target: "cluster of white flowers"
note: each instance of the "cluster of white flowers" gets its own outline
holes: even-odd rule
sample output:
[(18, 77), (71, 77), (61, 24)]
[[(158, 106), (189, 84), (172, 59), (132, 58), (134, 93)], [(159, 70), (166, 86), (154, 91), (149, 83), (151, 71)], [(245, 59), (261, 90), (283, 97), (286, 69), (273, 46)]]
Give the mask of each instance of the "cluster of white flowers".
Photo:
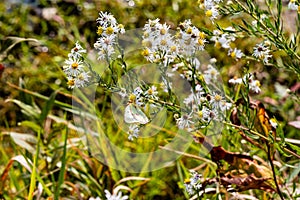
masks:
[(200, 0), (200, 2), (199, 7), (205, 10), (205, 15), (210, 18), (211, 21), (214, 22), (215, 18), (216, 20), (219, 15), (219, 10), (218, 12), (219, 3), (223, 0)]
[[(126, 200), (130, 198), (126, 195), (122, 196), (122, 192), (120, 191), (117, 193), (113, 193), (111, 194), (108, 190), (104, 190), (105, 194), (106, 200)], [(89, 200), (101, 200), (101, 198), (99, 197), (90, 197)]]
[(77, 41), (75, 45), (75, 46), (68, 55), (68, 59), (65, 61), (65, 65), (63, 66), (63, 70), (66, 75), (68, 80), (67, 84), (69, 88), (73, 89), (74, 88), (78, 88), (86, 86), (89, 81), (90, 76), (88, 70), (87, 72), (84, 66), (82, 54), (87, 52), (86, 51)]
[(194, 26), (192, 26), (191, 20), (186, 20), (182, 23), (180, 23), (177, 34), (175, 36), (170, 33), (170, 26), (166, 24), (161, 24), (158, 19), (154, 20), (150, 20), (145, 24), (144, 29), (143, 40), (142, 44), (144, 48), (142, 54), (148, 61), (156, 63), (162, 63), (166, 66), (173, 62), (179, 56), (192, 56), (196, 51), (200, 50), (204, 50), (205, 43), (207, 43), (204, 33)]
[(212, 120), (216, 121), (220, 121), (225, 117), (224, 112), (232, 107), (232, 104), (227, 102), (223, 96), (216, 92), (206, 93), (202, 86), (200, 84), (196, 84), (195, 90), (191, 90), (191, 94), (186, 98), (185, 98), (183, 102), (187, 109), (190, 110), (190, 113), (186, 113), (181, 115), (181, 117), (176, 119), (177, 125), (179, 129), (193, 130), (195, 122), (199, 122), (200, 127), (208, 125)]
[(184, 183), (185, 188), (188, 194), (191, 195), (196, 194), (194, 193), (201, 191), (199, 190), (203, 190), (202, 189), (201, 179), (202, 175), (197, 173), (198, 172), (192, 171), (189, 173), (191, 174), (191, 178), (185, 180)]
[(269, 63), (269, 59), (273, 57), (272, 56), (270, 53), (270, 48), (269, 43), (268, 41), (264, 41), (264, 42), (257, 44), (256, 44), (255, 48), (254, 46), (253, 56), (259, 59), (263, 60), (264, 65)]
[(261, 85), (259, 80), (254, 79), (254, 75), (250, 73), (249, 73), (245, 75), (244, 76), (243, 78), (239, 78), (235, 77), (229, 80), (229, 83), (234, 84), (242, 84), (242, 83), (246, 85), (247, 86), (248, 84), (249, 89), (253, 92), (258, 93), (262, 92), (261, 91), (260, 87)]
[(299, 12), (300, 14), (300, 7), (298, 3), (297, 4), (297, 0), (290, 0), (288, 4), (288, 9), (293, 10), (295, 10)]
[(124, 26), (122, 24), (118, 24), (116, 20), (112, 14), (105, 12), (100, 11), (99, 15), (99, 19), (98, 17), (96, 21), (98, 25), (97, 33), (99, 36), (98, 40), (94, 44), (95, 49), (97, 49), (99, 57), (98, 58), (99, 60), (106, 59), (110, 58), (115, 52), (114, 45), (118, 44), (117, 43), (117, 38), (119, 33), (124, 34), (125, 32)]
[(210, 40), (215, 42), (215, 47), (220, 48), (228, 49), (228, 56), (229, 56), (237, 60), (243, 57), (244, 55), (241, 50), (240, 50), (236, 48), (232, 49), (230, 44), (236, 40), (236, 34), (234, 34), (235, 30), (235, 29), (231, 27), (228, 27), (224, 29), (227, 32), (223, 33), (222, 31), (218, 30), (214, 30), (213, 33), (213, 35)]

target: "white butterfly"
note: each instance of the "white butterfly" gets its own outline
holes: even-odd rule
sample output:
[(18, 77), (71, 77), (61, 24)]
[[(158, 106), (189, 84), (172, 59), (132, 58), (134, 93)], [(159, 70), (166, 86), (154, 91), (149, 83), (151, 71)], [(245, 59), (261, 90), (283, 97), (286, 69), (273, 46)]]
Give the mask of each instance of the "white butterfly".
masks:
[(148, 117), (147, 117), (143, 111), (134, 105), (133, 104), (129, 104), (125, 109), (124, 118), (125, 122), (130, 124), (132, 123), (147, 124), (149, 121)]

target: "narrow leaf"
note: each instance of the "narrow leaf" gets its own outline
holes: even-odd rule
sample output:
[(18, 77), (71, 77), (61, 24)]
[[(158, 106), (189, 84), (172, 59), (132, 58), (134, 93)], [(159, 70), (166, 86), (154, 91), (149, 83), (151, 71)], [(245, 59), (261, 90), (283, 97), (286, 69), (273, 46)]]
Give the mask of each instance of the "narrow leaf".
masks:
[(57, 94), (58, 91), (56, 91), (52, 93), (48, 101), (47, 101), (45, 106), (43, 107), (42, 112), (39, 119), (41, 123), (44, 121), (52, 108), (55, 102), (55, 98)]

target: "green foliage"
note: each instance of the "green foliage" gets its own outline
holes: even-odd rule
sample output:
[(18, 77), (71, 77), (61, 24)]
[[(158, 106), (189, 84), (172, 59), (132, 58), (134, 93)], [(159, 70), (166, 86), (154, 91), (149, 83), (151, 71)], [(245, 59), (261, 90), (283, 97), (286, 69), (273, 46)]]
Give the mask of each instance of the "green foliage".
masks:
[[(285, 26), (289, 17), (287, 7), (282, 1), (270, 1), (257, 5), (256, 1), (234, 1), (221, 7), (222, 18), (214, 24), (208, 19), (195, 1), (183, 0), (164, 1), (150, 0), (137, 0), (132, 8), (122, 1), (60, 1), (39, 1), (40, 5), (12, 3), (8, 1), (0, 2), (0, 66), (6, 66), (0, 73), (0, 199), (45, 199), (49, 198), (86, 199), (93, 197), (106, 198), (105, 189), (111, 193), (120, 191), (131, 199), (186, 199), (191, 198), (185, 189), (185, 180), (191, 178), (188, 170), (193, 169), (202, 175), (201, 181), (202, 187), (197, 199), (225, 199), (234, 194), (245, 198), (253, 196), (260, 199), (282, 198), (293, 199), (299, 197), (300, 147), (299, 127), (295, 126), (300, 119), (299, 94), (300, 61), (299, 54), (299, 19), (296, 23), (296, 34), (292, 34)], [(234, 45), (247, 54), (245, 60), (235, 60), (228, 57), (226, 52), (215, 47), (211, 41), (206, 50), (219, 61), (217, 65), (223, 80), (223, 86), (227, 100), (233, 104), (233, 108), (225, 116), (222, 129), (214, 130), (223, 137), (214, 146), (207, 141), (206, 146), (203, 137), (210, 130), (202, 129), (195, 135), (201, 142), (196, 140), (183, 152), (178, 152), (165, 146), (175, 137), (177, 129), (172, 115), (178, 114), (180, 109), (176, 104), (178, 100), (162, 96), (162, 100), (155, 103), (164, 105), (169, 115), (163, 128), (160, 132), (150, 139), (139, 138), (132, 142), (127, 140), (126, 134), (113, 119), (114, 115), (111, 110), (112, 92), (118, 91), (116, 84), (121, 76), (137, 66), (136, 62), (144, 63), (142, 55), (127, 59), (119, 58), (109, 64), (109, 70), (103, 70), (106, 66), (98, 63), (92, 45), (96, 40), (96, 19), (100, 10), (111, 12), (126, 29), (142, 28), (148, 19), (160, 18), (162, 23), (166, 22), (174, 29), (183, 21), (190, 18), (194, 25), (211, 37), (214, 29), (230, 32), (223, 27), (234, 26), (237, 37)], [(91, 126), (104, 130), (110, 140), (117, 146), (126, 150), (142, 153), (165, 147), (171, 153), (182, 155), (166, 167), (155, 171), (138, 173), (119, 171), (103, 164), (92, 154), (90, 140), (84, 125), (76, 116), (85, 117), (93, 122), (101, 117), (101, 122)], [(73, 92), (67, 88), (67, 83), (62, 68), (70, 50), (78, 40), (89, 52), (85, 61), (98, 68), (93, 71), (99, 85), (96, 91), (95, 101), (91, 103), (89, 90)], [(252, 57), (252, 47), (264, 40), (269, 40), (273, 61), (265, 65)], [(257, 95), (251, 92), (249, 83), (244, 80), (242, 84), (236, 85), (228, 84), (228, 80), (234, 77), (240, 77), (252, 71), (262, 85), (261, 93)], [(278, 126), (275, 133), (268, 121), (273, 118), (277, 120)], [(145, 132), (150, 133), (156, 131), (157, 127), (148, 127), (144, 126)], [(150, 155), (144, 164), (145, 169), (152, 163)], [(114, 155), (104, 154), (110, 160), (116, 161)], [(262, 111), (254, 102), (261, 102), (264, 107)], [(147, 109), (139, 111), (135, 108), (133, 114), (143, 113)], [(203, 81), (194, 70), (197, 81)], [(253, 19), (258, 22), (255, 28), (252, 23)], [(120, 66), (125, 65), (129, 68), (124, 71)], [(49, 8), (54, 9), (55, 14), (51, 15)], [(144, 119), (151, 114), (145, 112)], [(269, 16), (265, 20), (261, 17), (265, 15)], [(260, 189), (257, 185), (262, 186), (266, 191)]]

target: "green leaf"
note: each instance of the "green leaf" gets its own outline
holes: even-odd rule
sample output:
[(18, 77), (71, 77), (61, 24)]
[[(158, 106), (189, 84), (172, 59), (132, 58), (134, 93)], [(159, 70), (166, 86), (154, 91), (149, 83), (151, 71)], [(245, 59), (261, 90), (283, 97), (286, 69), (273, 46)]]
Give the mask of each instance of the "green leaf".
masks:
[(12, 102), (16, 104), (21, 108), (21, 112), (30, 117), (33, 117), (34, 119), (38, 119), (41, 111), (40, 110), (38, 107), (36, 107), (26, 104), (21, 101), (14, 99), (8, 99), (4, 102)]
[(289, 176), (288, 181), (286, 182), (290, 182), (297, 177), (298, 177), (298, 176), (300, 172), (300, 162), (299, 162), (297, 167), (293, 170)]
[(297, 154), (300, 154), (300, 147), (292, 144), (290, 143), (286, 143), (289, 147), (297, 152)]
[(11, 132), (7, 132), (8, 135), (10, 135), (14, 142), (21, 147), (25, 149), (34, 154), (36, 150), (36, 147), (37, 141), (36, 137), (30, 134), (24, 133)]
[(36, 132), (40, 131), (41, 127), (42, 126), (40, 126), (34, 122), (32, 121), (23, 121), (19, 124), (22, 126), (24, 126), (30, 128), (35, 132), (38, 133)]
[(47, 101), (45, 106), (44, 106), (41, 114), (39, 120), (42, 123), (44, 121), (51, 110), (55, 102), (55, 98), (57, 94), (58, 91), (56, 91), (52, 93), (48, 101)]

